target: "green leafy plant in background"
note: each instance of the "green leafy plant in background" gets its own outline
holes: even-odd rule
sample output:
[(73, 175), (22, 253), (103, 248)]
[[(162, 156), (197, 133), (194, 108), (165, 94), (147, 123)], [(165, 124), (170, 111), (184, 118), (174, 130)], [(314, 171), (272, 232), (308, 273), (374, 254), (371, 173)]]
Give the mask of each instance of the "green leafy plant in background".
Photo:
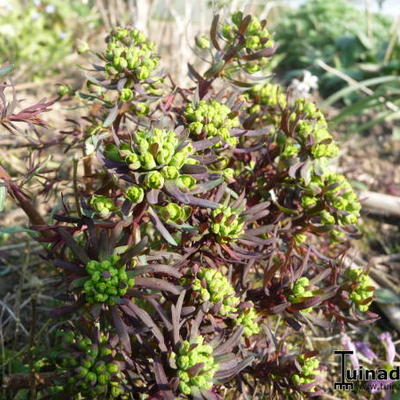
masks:
[[(332, 127), (346, 121), (346, 134), (366, 131), (377, 124), (392, 121), (400, 117), (399, 107), (400, 79), (400, 49), (398, 32), (399, 22), (380, 14), (368, 13), (342, 0), (331, 2), (320, 0), (308, 0), (297, 9), (285, 12), (276, 27), (276, 37), (280, 45), (278, 51), (282, 57), (275, 70), (287, 84), (295, 77), (300, 77), (306, 68), (319, 78), (319, 91), (325, 99), (321, 106), (322, 110), (337, 104), (346, 105), (331, 120)], [(361, 117), (367, 119), (360, 123)]]
[(371, 14), (368, 18), (365, 11), (357, 9), (344, 0), (337, 0), (333, 2), (321, 0), (308, 0), (297, 9), (285, 12), (275, 27), (276, 39), (279, 44), (278, 52), (285, 55), (277, 67), (278, 74), (283, 74), (283, 78), (288, 81), (301, 74), (304, 69), (308, 69), (315, 75), (319, 76), (319, 88), (322, 95), (326, 97), (347, 84), (342, 79), (324, 70), (316, 64), (316, 60), (322, 60), (327, 64), (343, 72), (350, 77), (358, 81), (377, 76), (381, 76), (394, 73), (399, 75), (400, 69), (399, 55), (400, 49), (396, 38), (394, 47), (389, 54), (388, 49), (391, 38), (390, 28), (393, 22), (388, 18), (379, 14)]
[[(0, 4), (0, 58), (4, 61), (12, 62), (20, 73), (24, 73), (25, 80), (41, 78), (58, 72), (65, 67), (65, 58), (71, 54), (75, 40), (81, 35), (83, 27), (87, 29), (90, 25), (94, 28), (97, 23), (96, 17), (91, 11), (91, 5), (78, 0), (65, 1), (61, 0), (9, 0)], [(60, 65), (63, 60), (63, 66)]]

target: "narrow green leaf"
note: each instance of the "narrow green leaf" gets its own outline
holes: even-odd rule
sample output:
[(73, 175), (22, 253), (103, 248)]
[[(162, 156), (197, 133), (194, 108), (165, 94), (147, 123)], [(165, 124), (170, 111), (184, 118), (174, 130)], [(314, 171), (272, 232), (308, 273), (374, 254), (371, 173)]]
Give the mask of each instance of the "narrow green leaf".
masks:
[(400, 77), (396, 76), (385, 76), (381, 77), (375, 78), (365, 80), (353, 85), (345, 87), (344, 89), (340, 90), (329, 97), (321, 104), (321, 108), (326, 108), (328, 107), (343, 97), (358, 90), (372, 86), (384, 83), (393, 82), (400, 82)]

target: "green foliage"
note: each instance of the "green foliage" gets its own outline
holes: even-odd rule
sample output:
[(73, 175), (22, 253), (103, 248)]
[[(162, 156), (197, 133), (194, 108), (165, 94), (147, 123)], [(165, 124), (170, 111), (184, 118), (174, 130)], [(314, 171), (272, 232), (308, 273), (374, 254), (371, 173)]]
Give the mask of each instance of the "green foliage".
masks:
[[(159, 59), (154, 52), (155, 45), (147, 39), (143, 33), (135, 29), (117, 28), (111, 32), (108, 42), (107, 48), (104, 53), (104, 57), (108, 62), (105, 66), (105, 70), (110, 77), (125, 76), (129, 79), (133, 79), (137, 81), (147, 80), (158, 65)], [(129, 101), (134, 97), (132, 92), (128, 87), (121, 90), (121, 100), (125, 101)]]
[(360, 311), (365, 312), (369, 309), (369, 305), (371, 304), (372, 300), (373, 293), (375, 289), (372, 281), (368, 274), (361, 269), (357, 268), (347, 269), (346, 274), (352, 283), (349, 290), (349, 298), (353, 301), (355, 305)]
[[(218, 364), (214, 361), (213, 352), (213, 348), (208, 344), (204, 344), (204, 339), (202, 336), (198, 336), (190, 342), (188, 341), (183, 341), (180, 346), (177, 354), (172, 353), (172, 358), (174, 358), (178, 368), (179, 384), (179, 389), (184, 395), (196, 394), (196, 391), (206, 389), (210, 389), (213, 385), (213, 378), (215, 373), (218, 369)], [(191, 372), (190, 369), (197, 366), (200, 366), (199, 370), (194, 376)]]
[(92, 195), (89, 202), (90, 205), (101, 217), (106, 218), (112, 213), (110, 212), (117, 210), (117, 207), (115, 206), (113, 200), (105, 196), (99, 195)]
[[(222, 28), (221, 32), (223, 37), (227, 40), (230, 46), (234, 46), (236, 38), (236, 33), (244, 30), (243, 28), (247, 23), (247, 28), (244, 33), (240, 46), (247, 50), (254, 52), (272, 48), (274, 45), (270, 32), (266, 29), (265, 24), (261, 23), (256, 17), (252, 17), (246, 21), (244, 21), (243, 13), (239, 11), (231, 15), (231, 23), (225, 23)], [(244, 70), (249, 73), (254, 73), (259, 71), (265, 69), (269, 62), (268, 57), (262, 57), (257, 60), (247, 60), (243, 66)]]
[(124, 296), (128, 289), (133, 286), (135, 282), (133, 278), (129, 278), (126, 270), (126, 266), (118, 266), (119, 256), (111, 256), (110, 258), (102, 261), (97, 261), (93, 260), (87, 263), (86, 270), (89, 275), (89, 279), (86, 280), (84, 284), (84, 292), (86, 295), (86, 300), (90, 303), (106, 303), (112, 305), (122, 296)]
[[(196, 160), (189, 157), (195, 153), (193, 146), (187, 142), (183, 147), (176, 133), (177, 132), (158, 129), (138, 131), (132, 144), (122, 143), (119, 147), (109, 144), (106, 148), (105, 156), (111, 160), (125, 163), (131, 171), (137, 171), (140, 175), (140, 182), (144, 183), (145, 187), (152, 189), (162, 189), (166, 180), (176, 181), (179, 186), (184, 189), (193, 187), (196, 183), (196, 179), (181, 172), (182, 167), (186, 164), (196, 164)], [(141, 192), (135, 187), (135, 189), (128, 189), (127, 196), (133, 202), (138, 202), (141, 198)]]
[[(297, 385), (305, 385), (310, 384), (314, 382), (316, 377), (320, 375), (319, 366), (319, 360), (314, 357), (306, 357), (302, 354), (298, 356), (297, 360), (300, 366), (301, 370), (299, 373), (294, 374), (291, 378), (293, 383)], [(313, 391), (313, 387), (308, 390)]]
[(24, 71), (30, 79), (41, 78), (61, 70), (60, 62), (65, 60), (67, 56), (71, 54), (74, 42), (81, 29), (88, 26), (95, 27), (96, 21), (92, 15), (90, 5), (85, 5), (80, 1), (44, 0), (36, 3), (31, 0), (24, 1), (18, 0), (7, 0), (7, 8), (0, 4), (0, 51), (3, 60), (8, 60), (14, 64), (17, 71)]
[(244, 330), (243, 332), (246, 337), (249, 337), (256, 334), (260, 333), (261, 329), (257, 321), (259, 317), (253, 306), (241, 310), (238, 316), (235, 320), (235, 324), (243, 326)]
[(222, 206), (212, 211), (212, 219), (211, 230), (220, 240), (224, 241), (238, 238), (243, 232), (244, 221), (243, 221), (238, 212), (238, 210), (235, 210), (230, 207), (226, 206)]
[[(201, 138), (211, 138), (216, 136), (221, 138), (222, 141), (227, 143), (231, 146), (235, 146), (238, 142), (238, 139), (230, 135), (230, 130), (235, 127), (238, 127), (240, 122), (238, 117), (233, 115), (229, 107), (214, 100), (206, 101), (202, 100), (197, 104), (190, 104), (186, 107), (184, 115), (186, 119), (190, 122), (189, 129), (193, 136), (198, 136)], [(220, 147), (221, 143), (216, 143), (215, 146)]]
[(285, 78), (289, 79), (299, 74), (302, 70), (307, 69), (319, 77), (319, 87), (322, 94), (326, 97), (347, 84), (343, 80), (326, 72), (314, 64), (319, 59), (359, 81), (375, 76), (384, 75), (393, 72), (398, 74), (400, 64), (397, 60), (398, 46), (392, 54), (391, 63), (382, 64), (389, 43), (391, 20), (381, 15), (375, 14), (370, 15), (370, 32), (367, 19), (363, 10), (358, 10), (348, 2), (344, 0), (332, 2), (321, 0), (308, 0), (297, 9), (286, 12), (277, 24), (275, 39), (279, 44), (278, 52), (285, 55), (276, 69), (281, 73), (285, 71)]
[(74, 355), (66, 353), (60, 363), (59, 372), (68, 374), (67, 385), (59, 387), (61, 391), (72, 394), (74, 400), (85, 398), (96, 398), (100, 396), (106, 396), (110, 399), (130, 399), (124, 388), (124, 384), (125, 380), (120, 370), (118, 363), (111, 363), (113, 351), (109, 346), (109, 338), (102, 334), (99, 341), (95, 341), (87, 337), (78, 335), (71, 331), (62, 332), (63, 339), (66, 346), (80, 350), (78, 353), (74, 350)]
[[(309, 289), (310, 283), (308, 278), (306, 277), (301, 277), (295, 281), (293, 287), (292, 292), (293, 293), (288, 296), (288, 300), (293, 303), (298, 303), (302, 302), (308, 298), (314, 297), (313, 296), (313, 292)], [(302, 310), (302, 312), (308, 313), (313, 309), (311, 308), (307, 308)]]
[(239, 298), (235, 297), (235, 291), (228, 280), (220, 271), (209, 268), (203, 268), (198, 272), (197, 276), (192, 285), (194, 291), (199, 291), (202, 301), (208, 301), (214, 304), (221, 304), (219, 311), (220, 315), (228, 315), (237, 311), (237, 305), (241, 302)]

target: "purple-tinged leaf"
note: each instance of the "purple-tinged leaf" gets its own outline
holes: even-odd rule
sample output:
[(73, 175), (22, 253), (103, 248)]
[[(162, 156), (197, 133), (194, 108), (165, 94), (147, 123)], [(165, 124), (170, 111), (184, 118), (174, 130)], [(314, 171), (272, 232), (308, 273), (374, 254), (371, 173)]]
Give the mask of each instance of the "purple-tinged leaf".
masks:
[(123, 265), (131, 261), (133, 257), (139, 254), (147, 247), (148, 243), (148, 237), (146, 236), (137, 244), (131, 247), (125, 252), (121, 255), (120, 262)]
[(221, 50), (221, 49), (218, 42), (217, 37), (218, 24), (219, 20), (219, 15), (215, 15), (212, 21), (211, 27), (210, 30), (210, 37), (211, 41), (214, 46), (218, 51)]
[(103, 124), (103, 127), (107, 128), (107, 127), (111, 126), (117, 117), (119, 112), (118, 103), (110, 110), (110, 111), (108, 115)]
[(196, 185), (196, 189), (192, 190), (191, 193), (192, 195), (199, 194), (207, 192), (216, 187), (222, 183), (223, 183), (223, 179), (221, 176), (221, 178), (214, 180), (209, 180), (203, 183), (198, 184)]
[(177, 243), (170, 233), (161, 221), (160, 219), (154, 210), (150, 207), (149, 206), (148, 211), (149, 215), (153, 222), (155, 227), (167, 242), (174, 246), (177, 246)]
[(193, 142), (193, 148), (197, 151), (201, 151), (210, 147), (220, 142), (222, 140), (218, 137), (214, 137), (211, 139), (207, 139), (199, 141)]
[(173, 266), (164, 264), (147, 264), (149, 265), (138, 266), (134, 268), (137, 270), (141, 270), (142, 272), (140, 273), (150, 273), (166, 275), (175, 277), (176, 278), (181, 278), (182, 276), (178, 269)]
[(161, 331), (147, 312), (133, 302), (129, 301), (126, 305), (120, 307), (129, 314), (129, 309), (149, 328), (150, 328), (155, 336), (159, 342), (160, 348), (163, 351), (167, 351), (163, 335)]
[(243, 56), (242, 58), (247, 61), (256, 60), (263, 57), (271, 57), (276, 51), (277, 47), (275, 45), (274, 47), (266, 48), (251, 54)]
[(59, 259), (55, 259), (53, 262), (53, 264), (57, 267), (67, 271), (71, 272), (75, 274), (82, 275), (86, 274), (85, 270), (77, 265), (73, 263)]
[(180, 294), (182, 288), (171, 283), (165, 280), (160, 279), (156, 278), (144, 277), (137, 277), (135, 280), (135, 285), (140, 286), (142, 286), (150, 289), (170, 292), (176, 295)]
[(246, 230), (246, 234), (251, 235), (259, 235), (267, 233), (272, 232), (274, 228), (274, 225), (270, 224), (272, 225), (266, 225), (258, 228), (250, 229)]
[(90, 259), (84, 249), (80, 246), (77, 243), (73, 238), (71, 234), (65, 229), (60, 227), (57, 231), (69, 248), (76, 258), (84, 264), (87, 264), (90, 260)]
[(145, 299), (151, 304), (158, 314), (162, 320), (165, 325), (167, 330), (170, 331), (172, 330), (172, 325), (169, 320), (166, 313), (160, 303), (155, 300), (156, 299), (150, 298)]
[(243, 35), (246, 31), (252, 19), (252, 17), (251, 15), (247, 15), (246, 17), (241, 20), (239, 27), (239, 33)]
[(230, 338), (222, 344), (216, 348), (215, 348), (214, 352), (214, 356), (222, 355), (223, 354), (231, 351), (231, 349), (237, 345), (240, 341), (243, 331), (243, 326), (238, 326), (234, 331)]
[(208, 171), (206, 167), (202, 165), (190, 164), (184, 164), (181, 169), (182, 173), (185, 174), (206, 174)]
[(116, 306), (112, 306), (114, 307), (111, 307), (111, 313), (114, 325), (118, 334), (121, 343), (123, 347), (127, 352), (129, 355), (131, 352), (131, 345), (130, 338), (129, 336), (127, 327), (122, 319)]
[(204, 362), (201, 362), (196, 364), (187, 370), (188, 373), (190, 377), (194, 377), (195, 376), (204, 368), (205, 364)]
[(203, 397), (207, 400), (221, 400), (222, 398), (218, 395), (214, 393), (210, 390), (201, 390), (201, 393)]
[(147, 191), (146, 197), (147, 201), (151, 204), (156, 204), (158, 203), (158, 199), (160, 192), (160, 190), (155, 189), (151, 189), (148, 193)]

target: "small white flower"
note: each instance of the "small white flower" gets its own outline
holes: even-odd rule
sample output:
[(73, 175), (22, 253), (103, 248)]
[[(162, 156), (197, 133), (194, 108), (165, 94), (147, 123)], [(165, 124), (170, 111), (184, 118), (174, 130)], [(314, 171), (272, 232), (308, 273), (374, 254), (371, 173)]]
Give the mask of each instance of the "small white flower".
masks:
[(306, 85), (311, 89), (317, 89), (318, 87), (318, 77), (314, 75), (312, 75), (308, 70), (304, 71), (303, 81), (305, 85)]
[(50, 4), (48, 4), (45, 8), (45, 12), (49, 14), (53, 14), (56, 10), (56, 7), (54, 5)]
[(34, 5), (38, 7), (41, 5), (41, 0), (33, 0)]
[(295, 79), (291, 82), (290, 87), (293, 91), (295, 96), (298, 97), (308, 97), (311, 91), (317, 89), (318, 89), (318, 77), (313, 75), (308, 71), (307, 70), (303, 72), (303, 80)]
[(39, 19), (40, 15), (38, 12), (34, 11), (31, 13), (31, 19), (34, 20), (34, 21)]
[(14, 7), (10, 2), (9, 0), (0, 0), (0, 7), (4, 7), (7, 11), (11, 11), (15, 8)]
[(64, 39), (66, 38), (67, 34), (66, 32), (60, 32), (59, 37), (59, 38), (63, 40)]

